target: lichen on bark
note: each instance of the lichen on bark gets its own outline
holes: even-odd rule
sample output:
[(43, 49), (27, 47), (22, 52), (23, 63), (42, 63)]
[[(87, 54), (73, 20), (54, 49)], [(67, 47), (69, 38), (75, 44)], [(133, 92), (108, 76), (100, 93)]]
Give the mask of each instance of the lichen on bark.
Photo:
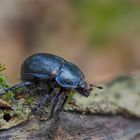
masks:
[[(49, 140), (73, 140), (96, 139), (102, 140), (106, 139), (115, 140), (131, 140), (139, 138), (140, 130), (140, 93), (140, 74), (134, 74), (127, 76), (121, 76), (107, 84), (103, 84), (104, 90), (94, 89), (90, 96), (87, 98), (81, 96), (77, 93), (71, 95), (72, 101), (71, 99), (65, 108), (66, 113), (62, 113), (57, 117), (48, 120), (48, 115), (50, 108), (50, 103), (46, 105), (44, 114), (40, 116), (36, 115), (29, 115), (31, 111), (31, 106), (41, 98), (38, 94), (34, 93), (34, 94), (27, 93), (26, 90), (22, 92), (21, 96), (18, 97), (14, 103), (12, 100), (3, 99), (0, 100), (0, 105), (1, 109), (0, 114), (0, 139), (7, 139), (7, 140), (16, 138), (21, 140), (24, 139), (33, 139), (37, 140), (39, 139), (44, 140), (48, 139)], [(4, 90), (2, 85), (1, 87), (3, 91)], [(128, 117), (134, 117), (132, 118)]]
[(118, 77), (114, 80), (107, 84), (103, 86), (104, 88), (103, 90), (95, 89), (88, 98), (81, 97), (77, 94), (74, 96), (73, 103), (67, 106), (66, 110), (75, 110), (79, 112), (87, 112), (93, 114), (121, 114), (127, 116), (140, 118), (140, 74), (138, 73), (134, 73), (134, 74), (127, 76), (122, 76)]

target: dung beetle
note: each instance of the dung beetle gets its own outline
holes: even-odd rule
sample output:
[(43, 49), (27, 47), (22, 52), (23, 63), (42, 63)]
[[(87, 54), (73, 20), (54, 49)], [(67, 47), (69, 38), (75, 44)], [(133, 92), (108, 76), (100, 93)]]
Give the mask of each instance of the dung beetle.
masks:
[(16, 85), (9, 89), (7, 90), (14, 90), (18, 88), (25, 87), (31, 87), (29, 88), (41, 86), (40, 85), (40, 83), (44, 83), (47, 85), (51, 85), (51, 86), (48, 92), (38, 105), (39, 108), (42, 107), (45, 102), (49, 101), (51, 94), (56, 86), (60, 89), (55, 98), (54, 97), (54, 102), (51, 109), (50, 116), (53, 116), (55, 109), (56, 105), (61, 98), (62, 93), (64, 95), (64, 99), (60, 108), (58, 109), (62, 112), (64, 105), (66, 102), (68, 98), (68, 94), (71, 90), (75, 90), (85, 97), (89, 97), (90, 92), (93, 88), (93, 86), (98, 88), (102, 88), (91, 84), (89, 84), (85, 81), (85, 77), (83, 73), (81, 71), (76, 65), (72, 63), (67, 61), (60, 57), (52, 54), (46, 53), (37, 53), (30, 56), (22, 63), (21, 68), (20, 74), (22, 82), (22, 83)]

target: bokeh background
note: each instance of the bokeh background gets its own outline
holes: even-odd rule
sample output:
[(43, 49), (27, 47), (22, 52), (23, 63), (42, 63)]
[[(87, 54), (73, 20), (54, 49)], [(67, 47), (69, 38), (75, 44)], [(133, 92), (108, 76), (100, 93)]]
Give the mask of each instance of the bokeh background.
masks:
[(77, 64), (85, 74), (87, 81), (94, 83), (104, 83), (109, 81), (120, 75), (127, 75), (133, 72), (140, 70), (140, 0), (58, 0), (1, 0), (0, 3), (0, 63), (5, 64), (6, 69), (3, 73), (9, 80), (13, 84), (19, 81), (20, 75), (20, 67), (23, 60), (32, 53), (41, 52), (53, 53)]

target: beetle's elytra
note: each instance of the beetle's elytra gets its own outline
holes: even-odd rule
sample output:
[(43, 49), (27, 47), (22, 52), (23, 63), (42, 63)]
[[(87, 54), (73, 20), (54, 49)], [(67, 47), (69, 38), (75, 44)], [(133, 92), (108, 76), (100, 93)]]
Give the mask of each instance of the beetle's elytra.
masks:
[(72, 90), (75, 90), (79, 92), (82, 95), (86, 97), (88, 97), (93, 87), (93, 85), (89, 84), (85, 81), (85, 77), (83, 73), (81, 71), (76, 65), (72, 63), (67, 61), (60, 57), (52, 54), (44, 53), (37, 53), (30, 56), (22, 63), (21, 67), (21, 71), (20, 75), (21, 77), (22, 83), (21, 83), (10, 88), (12, 90), (25, 86), (26, 87), (37, 87), (41, 85), (41, 84), (38, 83), (45, 83), (47, 86), (49, 83), (50, 87), (49, 91), (46, 95), (43, 100), (39, 103), (39, 107), (43, 106), (43, 103), (48, 101), (50, 97), (50, 96), (53, 91), (55, 87), (59, 87), (60, 90), (59, 91), (54, 100), (54, 103), (51, 110), (50, 116), (53, 116), (55, 108), (62, 94), (65, 96), (64, 100), (61, 107), (60, 106), (60, 111), (61, 111), (68, 98), (68, 94), (66, 94)]

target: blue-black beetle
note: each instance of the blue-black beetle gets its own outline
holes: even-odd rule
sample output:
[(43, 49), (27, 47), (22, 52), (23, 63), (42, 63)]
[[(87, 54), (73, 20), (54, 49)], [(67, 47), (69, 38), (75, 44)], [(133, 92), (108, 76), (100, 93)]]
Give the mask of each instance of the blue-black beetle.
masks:
[(72, 63), (67, 61), (60, 57), (52, 54), (44, 53), (37, 53), (30, 56), (22, 63), (21, 68), (21, 79), (23, 82), (17, 85), (16, 85), (9, 89), (7, 90), (14, 90), (21, 87), (36, 87), (40, 85), (39, 83), (43, 83), (44, 82), (47, 84), (51, 85), (51, 87), (45, 98), (40, 102), (38, 106), (41, 107), (42, 107), (43, 104), (49, 100), (51, 94), (56, 86), (60, 88), (59, 92), (56, 96), (54, 100), (54, 103), (52, 107), (50, 115), (53, 116), (55, 108), (62, 94), (65, 96), (61, 108), (60, 106), (60, 111), (61, 111), (68, 98), (68, 93), (73, 89), (77, 91), (82, 95), (86, 97), (88, 97), (90, 93), (94, 86), (98, 88), (101, 88), (91, 84), (87, 84), (86, 80), (85, 82), (85, 77), (83, 73), (81, 71), (76, 65)]

